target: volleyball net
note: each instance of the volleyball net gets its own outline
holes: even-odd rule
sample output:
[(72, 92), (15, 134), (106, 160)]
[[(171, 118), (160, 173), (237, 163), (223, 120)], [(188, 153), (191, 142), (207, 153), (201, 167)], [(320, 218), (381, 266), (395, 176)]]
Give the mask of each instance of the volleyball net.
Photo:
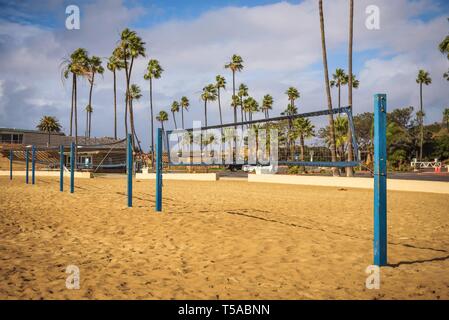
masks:
[[(36, 176), (50, 176), (59, 177), (60, 192), (64, 190), (64, 176), (69, 176), (70, 180), (70, 192), (74, 194), (75, 186), (75, 176), (87, 172), (86, 177), (91, 177), (91, 173), (126, 173), (128, 206), (132, 206), (132, 176), (135, 171), (133, 158), (134, 154), (130, 135), (125, 139), (119, 140), (109, 139), (103, 143), (99, 143), (94, 139), (86, 141), (91, 143), (77, 144), (73, 141), (68, 145), (52, 146), (48, 147), (31, 145), (32, 146), (23, 146), (11, 145), (6, 148), (0, 149), (2, 162), (0, 165), (9, 167), (9, 174), (11, 181), (14, 175), (25, 176), (25, 183), (36, 184)], [(3, 165), (4, 159), (7, 159), (7, 164)]]
[[(358, 152), (358, 147), (350, 106), (344, 108), (289, 115), (274, 118), (253, 120), (214, 126), (202, 127), (200, 122), (195, 123), (193, 128), (167, 131), (163, 144), (167, 151), (168, 163), (171, 166), (245, 165), (282, 165), (322, 167), (351, 167), (359, 165)], [(332, 117), (333, 129), (330, 125), (330, 117)], [(331, 138), (334, 131), (334, 139)]]
[[(99, 144), (80, 144), (76, 145), (75, 157), (76, 157), (75, 165), (76, 165), (75, 169), (79, 171), (88, 171), (94, 173), (125, 173), (127, 165), (127, 147), (126, 143), (127, 139), (123, 139), (121, 140)], [(69, 167), (70, 165), (70, 155), (67, 161)]]

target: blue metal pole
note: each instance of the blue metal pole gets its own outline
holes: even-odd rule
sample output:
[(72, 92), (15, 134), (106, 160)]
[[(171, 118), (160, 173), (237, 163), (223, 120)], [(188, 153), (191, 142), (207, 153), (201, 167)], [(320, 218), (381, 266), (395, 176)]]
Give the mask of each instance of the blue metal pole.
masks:
[(35, 167), (36, 153), (36, 149), (34, 145), (32, 147), (32, 183), (34, 186), (35, 182)]
[(155, 211), (159, 212), (162, 211), (162, 156), (162, 129), (158, 128), (157, 132), (156, 149), (156, 206)]
[(62, 145), (60, 145), (60, 189), (61, 193), (63, 191), (64, 181), (64, 146)]
[(133, 155), (132, 142), (132, 138), (131, 134), (128, 134), (127, 139), (127, 201), (128, 207), (132, 207), (132, 186), (133, 166)]
[(27, 148), (25, 152), (26, 167), (26, 171), (25, 176), (26, 184), (30, 183), (29, 182), (29, 151)]
[(74, 193), (74, 182), (75, 164), (75, 143), (73, 142), (71, 143), (70, 154), (70, 193)]
[(387, 103), (387, 98), (385, 94), (376, 94), (374, 97), (374, 265), (383, 266), (387, 265), (387, 215), (386, 211), (387, 205), (387, 173), (386, 160), (387, 156), (386, 149), (387, 145), (386, 138), (386, 125)]
[(9, 161), (10, 159), (10, 180), (12, 180), (13, 176), (13, 150), (10, 150)]

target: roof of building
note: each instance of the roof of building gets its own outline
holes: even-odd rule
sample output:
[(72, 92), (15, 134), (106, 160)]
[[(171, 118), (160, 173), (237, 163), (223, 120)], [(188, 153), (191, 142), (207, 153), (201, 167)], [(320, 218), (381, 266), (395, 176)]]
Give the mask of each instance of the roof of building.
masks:
[[(0, 128), (0, 133), (10, 133), (23, 134), (22, 145), (47, 146), (48, 140), (48, 133), (43, 131), (22, 129), (10, 128)], [(86, 146), (102, 148), (107, 148), (113, 144), (115, 149), (122, 149), (126, 148), (126, 140), (117, 140), (111, 137), (103, 137), (95, 138), (97, 137), (87, 138), (83, 136), (78, 136), (78, 146)], [(67, 136), (61, 132), (59, 133), (50, 133), (50, 146), (58, 146), (62, 145), (66, 146), (70, 146), (71, 143), (76, 141), (75, 137)]]
[[(44, 134), (48, 135), (48, 133), (43, 131), (27, 129), (13, 128), (0, 127), (0, 133), (6, 133), (4, 132), (11, 133), (29, 133)], [(62, 132), (58, 132), (60, 133), (52, 133), (52, 135), (66, 135)]]

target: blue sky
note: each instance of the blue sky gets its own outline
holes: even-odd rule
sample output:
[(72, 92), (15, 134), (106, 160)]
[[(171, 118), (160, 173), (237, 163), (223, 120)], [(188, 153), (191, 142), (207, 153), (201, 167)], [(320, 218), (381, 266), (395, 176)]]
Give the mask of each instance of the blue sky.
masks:
[[(109, 56), (123, 28), (129, 27), (137, 31), (147, 44), (147, 57), (136, 62), (132, 80), (142, 88), (144, 96), (136, 105), (137, 127), (146, 143), (145, 133), (148, 129), (148, 83), (142, 79), (148, 58), (158, 58), (165, 70), (161, 79), (156, 82), (154, 95), (156, 112), (167, 109), (172, 101), (186, 94), (193, 104), (187, 116), (188, 121), (202, 120), (202, 109), (198, 94), (204, 85), (214, 81), (215, 75), (223, 74), (230, 85), (230, 73), (222, 67), (232, 54), (239, 53), (245, 61), (245, 70), (237, 76), (237, 84), (244, 83), (250, 87), (250, 94), (259, 101), (267, 92), (275, 97), (274, 114), (278, 114), (288, 105), (283, 91), (290, 86), (296, 86), (302, 94), (298, 104), (301, 111), (308, 111), (325, 106), (317, 0), (291, 1), (265, 1), (247, 0), (221, 1), (113, 0), (67, 1), (58, 0), (26, 1), (0, 0), (0, 126), (34, 128), (39, 117), (45, 114), (58, 116), (67, 132), (70, 100), (70, 84), (60, 82), (60, 62), (75, 49), (82, 46), (92, 54), (102, 57)], [(441, 76), (449, 68), (448, 61), (437, 49), (438, 42), (448, 34), (449, 1), (437, 0), (357, 0), (355, 6), (354, 72), (362, 84), (354, 94), (354, 112), (372, 111), (371, 98), (375, 92), (387, 92), (391, 108), (418, 106), (418, 93), (415, 78), (419, 68), (429, 70), (433, 80), (433, 84), (425, 89), (426, 122), (440, 121), (443, 108), (449, 106), (448, 85)], [(329, 69), (331, 73), (338, 67), (347, 68), (347, 0), (325, 0), (326, 35), (328, 48)], [(107, 71), (103, 77), (98, 79), (94, 89), (93, 133), (97, 136), (110, 136), (112, 76)], [(69, 31), (64, 28), (65, 8), (69, 4), (78, 4), (81, 11), (81, 29)], [(364, 24), (366, 17), (365, 8), (372, 3), (380, 8), (381, 30), (367, 30)], [(84, 108), (87, 102), (87, 83), (81, 82), (79, 88), (80, 127), (84, 125)], [(223, 95), (226, 122), (231, 120), (229, 86)], [(209, 112), (212, 124), (218, 117), (216, 105), (212, 104)], [(123, 93), (123, 76), (118, 74), (119, 102)]]

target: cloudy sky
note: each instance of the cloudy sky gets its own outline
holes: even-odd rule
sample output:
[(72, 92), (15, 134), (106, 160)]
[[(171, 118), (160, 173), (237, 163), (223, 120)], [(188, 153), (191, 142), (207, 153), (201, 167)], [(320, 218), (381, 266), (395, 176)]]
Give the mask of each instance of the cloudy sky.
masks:
[[(273, 114), (279, 114), (288, 104), (284, 91), (290, 86), (296, 86), (302, 95), (297, 105), (302, 112), (326, 108), (321, 55), (318, 8), (318, 0), (291, 1), (251, 0), (222, 1), (218, 0), (159, 0), (155, 1), (119, 0), (66, 1), (58, 0), (26, 1), (0, 0), (0, 127), (34, 128), (42, 115), (53, 115), (59, 119), (66, 133), (69, 128), (71, 85), (61, 81), (60, 64), (75, 48), (86, 48), (89, 54), (107, 58), (117, 43), (121, 30), (128, 26), (137, 32), (146, 43), (147, 57), (137, 60), (131, 80), (142, 88), (144, 95), (135, 105), (137, 133), (147, 147), (149, 142), (149, 104), (148, 83), (142, 78), (149, 58), (157, 58), (165, 70), (161, 79), (154, 83), (154, 111), (169, 110), (170, 103), (184, 95), (190, 98), (191, 107), (186, 119), (190, 125), (192, 120), (202, 120), (203, 108), (199, 95), (203, 86), (214, 81), (216, 74), (225, 75), (229, 88), (222, 94), (226, 122), (231, 121), (232, 113), (229, 103), (232, 89), (231, 73), (223, 66), (235, 52), (244, 58), (244, 71), (237, 75), (237, 84), (246, 83), (252, 96), (260, 102), (264, 94), (271, 94), (275, 101)], [(355, 15), (354, 72), (360, 81), (360, 88), (354, 92), (354, 113), (372, 111), (372, 94), (377, 93), (388, 93), (389, 109), (408, 106), (419, 107), (419, 91), (415, 79), (419, 69), (430, 71), (433, 83), (424, 89), (426, 122), (441, 121), (443, 108), (449, 106), (449, 83), (441, 77), (449, 66), (449, 62), (437, 49), (438, 44), (448, 33), (449, 2), (444, 0), (356, 0)], [(348, 15), (347, 0), (325, 0), (326, 32), (330, 72), (339, 67), (347, 69), (347, 49)], [(113, 85), (111, 72), (106, 71), (103, 77), (98, 78), (94, 88), (92, 127), (94, 136), (111, 136), (113, 132)], [(65, 8), (71, 4), (79, 6), (81, 14), (81, 30), (66, 30), (65, 25)], [(79, 84), (79, 132), (84, 132), (85, 107), (88, 99), (88, 82), (82, 79)], [(371, 4), (380, 8), (380, 30), (368, 30), (365, 25), (367, 17), (365, 10)], [(124, 73), (118, 75), (119, 97), (119, 132), (123, 137)], [(209, 109), (209, 124), (218, 122), (218, 105), (212, 102)], [(343, 90), (343, 103), (346, 103), (346, 90)], [(174, 126), (170, 118), (169, 127)]]

